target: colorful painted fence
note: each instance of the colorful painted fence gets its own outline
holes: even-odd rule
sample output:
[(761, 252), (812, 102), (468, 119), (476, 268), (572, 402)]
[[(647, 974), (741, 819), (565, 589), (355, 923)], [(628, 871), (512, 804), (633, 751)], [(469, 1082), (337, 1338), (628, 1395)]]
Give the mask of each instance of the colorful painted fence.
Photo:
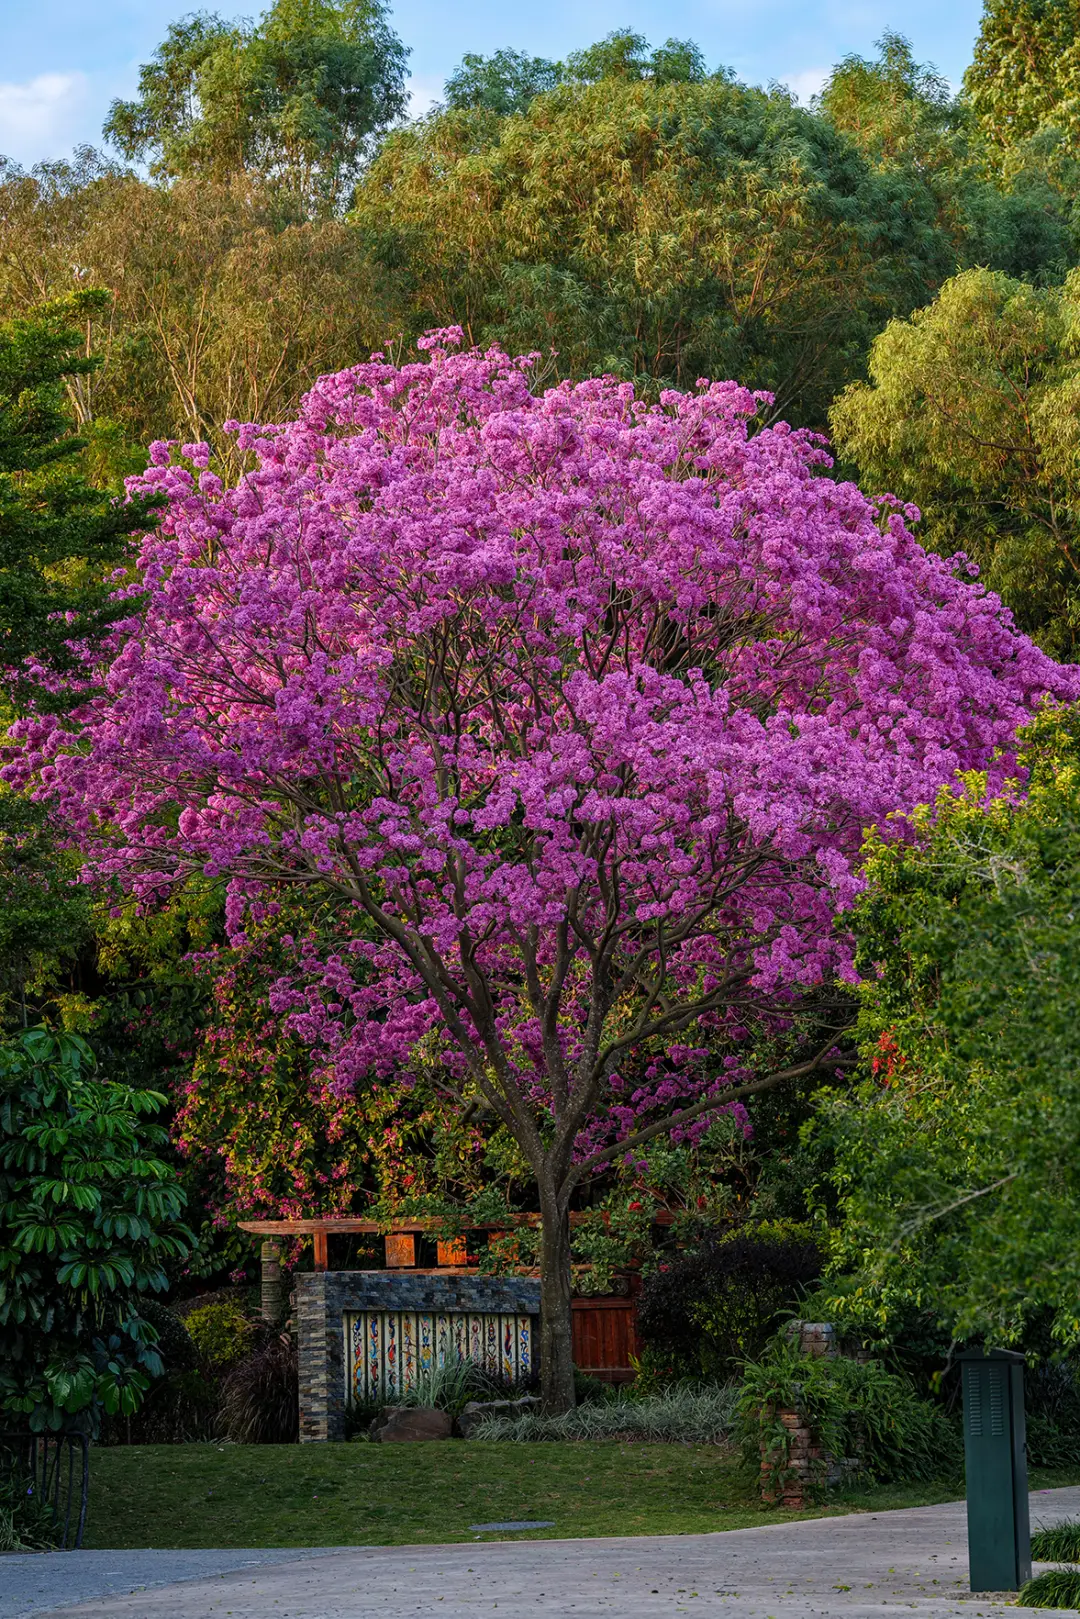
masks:
[(414, 1386), (422, 1374), (457, 1358), (473, 1361), (491, 1373), (515, 1383), (530, 1376), (534, 1362), (534, 1319), (524, 1314), (437, 1312), (372, 1310), (344, 1315), (347, 1390), (351, 1402), (389, 1399)]

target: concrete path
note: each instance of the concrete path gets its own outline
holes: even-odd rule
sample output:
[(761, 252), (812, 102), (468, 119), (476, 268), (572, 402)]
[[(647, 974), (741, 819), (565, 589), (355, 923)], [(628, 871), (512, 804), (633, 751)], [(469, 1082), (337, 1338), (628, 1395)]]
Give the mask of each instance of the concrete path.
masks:
[[(425, 1547), (351, 1549), (321, 1553), (74, 1553), (0, 1559), (0, 1583), (7, 1594), (0, 1619), (193, 1619), (467, 1619), (573, 1615), (575, 1619), (662, 1619), (681, 1613), (737, 1619), (876, 1619), (912, 1610), (924, 1619), (1000, 1619), (1038, 1612), (1011, 1606), (1009, 1597), (973, 1597), (967, 1590), (965, 1509), (957, 1504), (815, 1520), (707, 1535), (562, 1541), (494, 1542)], [(1080, 1515), (1079, 1486), (1032, 1496), (1033, 1526)], [(66, 1607), (52, 1572), (57, 1569), (68, 1593), (92, 1597)], [(177, 1566), (184, 1557), (192, 1559), (186, 1579)]]
[(0, 1619), (32, 1619), (33, 1615), (118, 1595), (127, 1595), (158, 1586), (175, 1587), (178, 1582), (199, 1581), (254, 1567), (300, 1561), (308, 1562), (323, 1554), (317, 1550), (303, 1549), (232, 1550), (90, 1551), (0, 1556)]

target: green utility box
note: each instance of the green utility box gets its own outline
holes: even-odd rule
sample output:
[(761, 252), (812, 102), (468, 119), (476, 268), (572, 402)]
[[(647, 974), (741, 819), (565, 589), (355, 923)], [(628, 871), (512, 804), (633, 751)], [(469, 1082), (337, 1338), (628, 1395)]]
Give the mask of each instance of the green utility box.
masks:
[(1017, 1590), (1030, 1577), (1031, 1565), (1026, 1446), (1023, 1391), (1024, 1356), (1007, 1350), (965, 1352), (959, 1356), (962, 1369), (970, 1586), (971, 1592)]

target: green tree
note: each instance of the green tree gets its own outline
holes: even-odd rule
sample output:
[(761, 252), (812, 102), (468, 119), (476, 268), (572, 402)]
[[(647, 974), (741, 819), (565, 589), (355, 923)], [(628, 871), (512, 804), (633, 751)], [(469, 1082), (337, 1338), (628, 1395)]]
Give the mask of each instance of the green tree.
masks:
[(982, 141), (966, 103), (953, 97), (947, 83), (932, 66), (916, 63), (905, 36), (889, 31), (878, 42), (879, 56), (872, 61), (851, 54), (834, 69), (819, 99), (820, 112), (853, 140), (876, 167), (917, 175), (935, 196), (937, 225), (950, 237), (958, 267), (989, 266), (1017, 277), (1057, 281), (1076, 258), (1077, 236), (1072, 223), (1072, 208), (1036, 162), (1007, 180), (986, 160)]
[(181, 1220), (184, 1198), (173, 1173), (159, 1157), (167, 1132), (152, 1120), (165, 1097), (97, 1078), (92, 1053), (81, 1039), (37, 1028), (0, 1045), (0, 1412), (39, 1431), (73, 1426), (95, 1433), (102, 1414), (133, 1414), (162, 1365), (155, 1349), (156, 1332), (140, 1315), (140, 1299), (167, 1286), (167, 1267), (185, 1259), (194, 1242)]
[(1080, 11), (1073, 0), (987, 0), (972, 62), (964, 76), (964, 93), (989, 144), (1005, 159), (1042, 130), (1053, 127), (1067, 133), (1074, 146), (1080, 138)]
[(980, 141), (987, 165), (1003, 179), (1011, 195), (1066, 222), (1073, 247), (1072, 262), (1080, 239), (1080, 101), (1076, 90), (1080, 58), (1080, 14), (1071, 0), (988, 0), (972, 63), (965, 76), (962, 101)]
[(909, 157), (936, 165), (953, 161), (954, 152), (949, 139), (958, 121), (954, 100), (947, 81), (930, 65), (915, 63), (909, 41), (897, 32), (887, 31), (877, 43), (879, 54), (875, 62), (850, 53), (833, 70), (818, 99), (822, 111), (836, 127), (846, 132), (874, 161), (897, 163)]
[(121, 506), (87, 483), (77, 462), (87, 440), (73, 434), (64, 385), (95, 372), (99, 359), (82, 351), (85, 337), (79, 325), (101, 315), (111, 302), (107, 291), (93, 290), (69, 294), (19, 318), (0, 323), (0, 655), (5, 689), (17, 701), (33, 690), (37, 703), (49, 705), (48, 676), (81, 667), (73, 643), (93, 642), (128, 608), (113, 601), (104, 568), (124, 555), (124, 537), (149, 520), (144, 503)]
[(388, 25), (382, 0), (277, 0), (257, 24), (225, 24), (217, 15), (199, 14), (174, 23), (151, 61), (141, 70), (138, 99), (113, 102), (103, 133), (127, 159), (147, 159), (159, 177), (195, 176), (220, 182), (245, 169), (281, 184), (314, 212), (334, 211), (347, 199), (372, 135), (404, 111), (406, 49)]
[(970, 778), (961, 797), (945, 790), (935, 808), (915, 816), (916, 842), (871, 838), (867, 870), (869, 886), (855, 913), (863, 981), (859, 1031), (867, 1076), (850, 1094), (824, 1097), (814, 1130), (831, 1138), (842, 1217), (833, 1257), (830, 1311), (885, 1340), (914, 1315), (929, 1315), (958, 1338), (982, 1333), (1000, 1344), (1021, 1338), (1025, 1321), (1049, 1311), (1060, 1344), (1080, 1343), (1080, 1174), (1076, 1149), (1080, 1121), (1080, 712), (1046, 711), (1026, 731), (1027, 795), (986, 800), (984, 779)]
[(398, 322), (408, 331), (461, 322), (472, 339), (558, 352), (560, 370), (578, 375), (601, 371), (686, 386), (702, 375), (735, 378), (777, 394), (776, 413), (823, 425), (829, 400), (861, 367), (870, 339), (890, 315), (923, 304), (955, 265), (949, 240), (934, 222), (935, 199), (919, 177), (875, 172), (847, 138), (782, 95), (747, 89), (719, 77), (659, 82), (637, 61), (634, 71), (589, 83), (566, 83), (533, 98), (522, 116), (498, 120), (485, 110), (450, 109), (390, 135), (359, 186), (353, 219), (384, 264)]
[(562, 75), (562, 64), (509, 49), (499, 49), (489, 57), (467, 52), (459, 65), (445, 82), (444, 95), (446, 105), (453, 108), (483, 108), (501, 117), (524, 112), (537, 94), (554, 87)]
[(62, 981), (64, 970), (74, 964), (92, 939), (91, 906), (87, 888), (77, 881), (78, 857), (57, 848), (57, 838), (42, 807), (9, 790), (0, 788), (0, 1026), (28, 1022), (28, 998), (32, 1007), (39, 995), (49, 999)]
[[(693, 41), (670, 39), (652, 51), (645, 37), (626, 30), (616, 30), (601, 41), (568, 56), (564, 71), (565, 79), (587, 84), (616, 78), (632, 82), (649, 81), (656, 84), (701, 82), (708, 76), (701, 49)], [(730, 74), (721, 71), (719, 77), (729, 80)]]
[(988, 270), (969, 270), (947, 282), (934, 302), (906, 321), (892, 321), (872, 345), (868, 382), (853, 382), (833, 406), (830, 421), (838, 448), (858, 466), (861, 482), (914, 502), (922, 509), (926, 542), (945, 554), (964, 549), (1015, 612), (1022, 627), (1061, 656), (1073, 656), (1080, 641), (1080, 562), (1074, 532), (1080, 505), (1080, 435), (1076, 407), (1080, 392), (1080, 272), (1071, 272), (1063, 288), (1039, 289)]
[(380, 269), (373, 265), (357, 232), (335, 218), (308, 219), (274, 187), (241, 174), (226, 185), (191, 178), (156, 187), (83, 151), (73, 163), (45, 165), (28, 175), (11, 169), (0, 186), (0, 306), (22, 311), (70, 286), (72, 266), (114, 295), (92, 324), (89, 341), (102, 360), (69, 400), (93, 456), (108, 453), (130, 471), (130, 449), (160, 437), (207, 438), (228, 456), (232, 441), (219, 430), (225, 420), (283, 420), (320, 374), (354, 363), (386, 336)]

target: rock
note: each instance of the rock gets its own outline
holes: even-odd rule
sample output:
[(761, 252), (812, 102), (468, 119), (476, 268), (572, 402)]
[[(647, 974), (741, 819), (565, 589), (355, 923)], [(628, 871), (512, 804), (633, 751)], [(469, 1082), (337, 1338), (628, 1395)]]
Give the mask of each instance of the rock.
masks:
[(456, 1431), (465, 1439), (470, 1439), (481, 1422), (490, 1417), (516, 1417), (540, 1406), (541, 1402), (538, 1397), (527, 1396), (516, 1400), (500, 1400), (485, 1402), (472, 1401), (465, 1405), (457, 1418)]
[(378, 1442), (409, 1442), (443, 1440), (451, 1437), (453, 1425), (450, 1416), (436, 1407), (387, 1407), (382, 1410), (372, 1423), (369, 1437)]

